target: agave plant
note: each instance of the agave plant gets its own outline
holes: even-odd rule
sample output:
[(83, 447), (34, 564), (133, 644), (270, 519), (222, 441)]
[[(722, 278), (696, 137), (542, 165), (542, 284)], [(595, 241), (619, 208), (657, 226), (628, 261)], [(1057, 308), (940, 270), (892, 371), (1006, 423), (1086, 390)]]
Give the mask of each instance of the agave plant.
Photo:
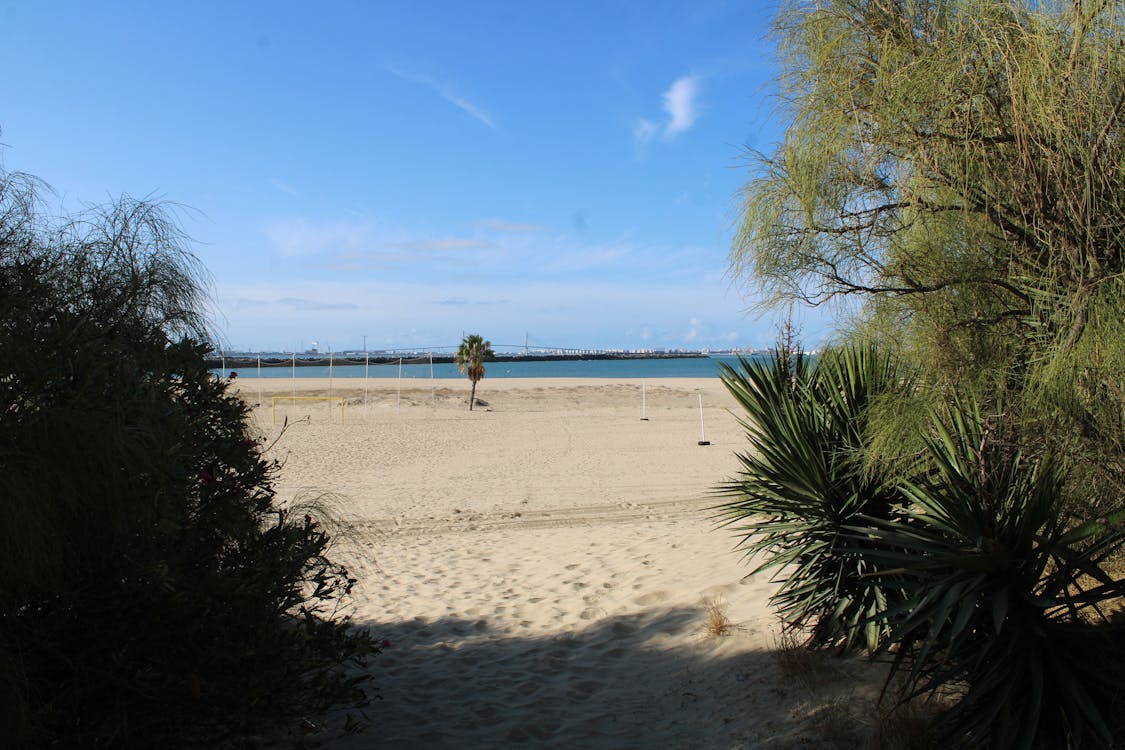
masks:
[(748, 557), (761, 560), (754, 573), (770, 569), (780, 586), (771, 601), (789, 628), (811, 630), (808, 646), (877, 649), (889, 630), (882, 614), (900, 599), (894, 580), (880, 572), (845, 529), (863, 517), (888, 518), (901, 497), (890, 477), (865, 468), (862, 455), (869, 409), (875, 397), (913, 387), (896, 360), (875, 347), (847, 347), (824, 352), (814, 361), (798, 352), (776, 351), (762, 360), (740, 359), (738, 369), (722, 366), (721, 380), (747, 414), (742, 420), (751, 448), (739, 456), (742, 467), (739, 477), (721, 486), (719, 492), (730, 499), (714, 508), (722, 522), (743, 537), (740, 545)]
[(950, 684), (964, 689), (961, 700), (941, 718), (937, 730), (945, 744), (961, 747), (1024, 748), (1112, 746), (1121, 688), (1122, 640), (1106, 617), (1105, 604), (1125, 594), (1125, 583), (1108, 576), (1101, 563), (1125, 541), (1125, 511), (1077, 525), (1063, 515), (1064, 470), (1048, 457), (1030, 457), (995, 438), (976, 404), (953, 404), (935, 421), (933, 434), (926, 439), (929, 469), (903, 488), (911, 507), (896, 520), (866, 519), (852, 530), (868, 557), (885, 567), (897, 565), (908, 599), (890, 614), (897, 622), (891, 639), (899, 644), (892, 673), (907, 674), (908, 693), (916, 696)]

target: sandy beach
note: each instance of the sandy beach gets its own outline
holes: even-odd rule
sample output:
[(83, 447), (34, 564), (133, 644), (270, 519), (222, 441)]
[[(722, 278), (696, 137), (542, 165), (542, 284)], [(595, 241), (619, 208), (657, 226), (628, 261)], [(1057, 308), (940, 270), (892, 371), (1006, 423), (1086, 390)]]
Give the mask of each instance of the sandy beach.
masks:
[[(342, 716), (317, 719), (300, 746), (355, 748), (779, 748), (859, 746), (876, 685), (862, 664), (822, 665), (795, 674), (775, 654), (780, 630), (767, 602), (772, 587), (764, 576), (746, 577), (749, 570), (730, 531), (717, 528), (707, 508), (715, 503), (714, 486), (738, 472), (736, 453), (746, 445), (733, 402), (717, 379), (659, 379), (644, 383), (644, 416), (641, 382), (586, 379), (484, 379), (476, 392), (482, 404), (468, 411), (468, 381), (409, 381), (363, 380), (246, 379), (237, 383), (245, 400), (258, 404), (253, 421), (283, 466), (278, 494), (290, 504), (325, 502), (353, 528), (337, 551), (361, 579), (348, 613), (391, 646), (368, 665), (381, 698), (365, 709), (359, 732), (344, 732)], [(709, 632), (710, 612), (717, 607), (731, 622), (724, 635)], [(344, 398), (344, 409), (335, 401), (291, 400), (293, 396)]]

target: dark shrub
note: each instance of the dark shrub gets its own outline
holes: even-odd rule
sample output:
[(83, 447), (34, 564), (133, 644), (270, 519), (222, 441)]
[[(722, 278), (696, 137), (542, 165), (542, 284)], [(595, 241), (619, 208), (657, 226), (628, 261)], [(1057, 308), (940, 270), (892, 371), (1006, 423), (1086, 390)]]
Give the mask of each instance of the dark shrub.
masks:
[(379, 651), (366, 634), (351, 631), (331, 610), (355, 581), (324, 555), (329, 541), (313, 518), (292, 518), (276, 503), (272, 485), (277, 466), (264, 460), (246, 422), (248, 408), (205, 368), (199, 273), (180, 236), (158, 207), (128, 200), (60, 226), (42, 221), (35, 202), (35, 184), (27, 177), (0, 174), (0, 491), (5, 522), (0, 525), (0, 700), (5, 709), (4, 735), (16, 745), (146, 746), (168, 735), (208, 742), (266, 716), (361, 698), (358, 679), (346, 676), (343, 665)]

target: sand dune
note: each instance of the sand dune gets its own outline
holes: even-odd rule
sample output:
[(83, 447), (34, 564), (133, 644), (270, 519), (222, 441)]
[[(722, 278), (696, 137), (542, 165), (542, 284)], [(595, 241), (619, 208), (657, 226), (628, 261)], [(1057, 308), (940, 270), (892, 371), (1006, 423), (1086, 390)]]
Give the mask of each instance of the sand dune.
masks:
[[(766, 603), (773, 586), (748, 572), (729, 531), (716, 529), (708, 511), (716, 484), (735, 475), (745, 439), (731, 400), (717, 380), (663, 380), (646, 384), (648, 422), (641, 420), (641, 382), (485, 379), (477, 392), (484, 405), (467, 411), (468, 382), (452, 381), (408, 385), (372, 380), (365, 398), (363, 381), (297, 380), (296, 394), (344, 397), (344, 418), (331, 402), (299, 401), (271, 407), (271, 395), (294, 395), (291, 380), (242, 381), (243, 397), (260, 404), (256, 424), (284, 466), (278, 493), (297, 504), (331, 491), (327, 501), (353, 526), (352, 540), (338, 549), (361, 579), (350, 614), (392, 645), (369, 666), (382, 697), (365, 711), (368, 727), (355, 734), (343, 732), (341, 716), (320, 720), (301, 746), (417, 748), (781, 748), (826, 746), (826, 710), (833, 711), (844, 746), (855, 746), (855, 719), (869, 709), (873, 682), (860, 665), (831, 666), (806, 685), (781, 670), (774, 652), (779, 628)], [(726, 636), (708, 634), (708, 603), (717, 603), (733, 624)], [(708, 446), (701, 446), (700, 397)]]

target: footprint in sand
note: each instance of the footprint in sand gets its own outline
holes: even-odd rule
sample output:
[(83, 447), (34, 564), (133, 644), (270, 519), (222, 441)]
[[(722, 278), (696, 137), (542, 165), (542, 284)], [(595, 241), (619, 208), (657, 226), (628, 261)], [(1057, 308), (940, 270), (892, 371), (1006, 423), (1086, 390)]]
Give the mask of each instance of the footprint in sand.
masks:
[(668, 593), (664, 591), (654, 591), (635, 598), (633, 601), (636, 605), (643, 606), (648, 606), (660, 603), (667, 600), (669, 597)]

